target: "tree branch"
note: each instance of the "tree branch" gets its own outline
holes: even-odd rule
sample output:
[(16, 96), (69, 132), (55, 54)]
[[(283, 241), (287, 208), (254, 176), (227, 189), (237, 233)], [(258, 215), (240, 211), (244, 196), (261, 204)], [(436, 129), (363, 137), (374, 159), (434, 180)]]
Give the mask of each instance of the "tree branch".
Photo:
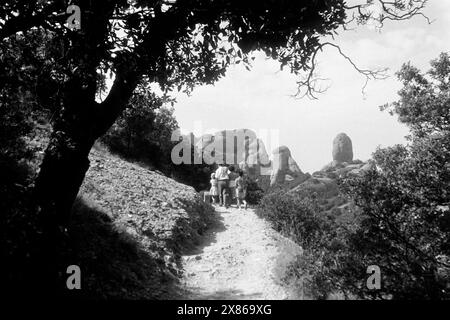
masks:
[[(368, 0), (364, 3), (351, 6), (344, 6), (344, 8), (351, 12), (353, 18), (346, 23), (348, 24), (355, 20), (354, 18), (356, 13), (358, 24), (365, 24), (370, 20), (378, 22), (380, 29), (386, 20), (397, 21), (402, 21), (410, 19), (415, 16), (420, 16), (424, 18), (429, 25), (433, 22), (422, 12), (429, 0), (399, 0), (387, 1), (383, 0), (371, 1)], [(377, 16), (371, 8), (377, 4), (381, 10)]]
[(54, 3), (49, 5), (39, 12), (34, 12), (34, 13), (29, 10), (23, 15), (18, 15), (4, 21), (0, 28), (0, 41), (17, 33), (17, 32), (24, 31), (28, 30), (34, 27), (42, 26), (46, 28), (53, 23), (59, 23), (63, 24), (68, 15), (64, 9), (63, 13), (57, 14), (53, 13), (61, 8)]
[[(379, 69), (377, 70), (363, 69), (357, 66), (351, 58), (343, 52), (339, 45), (329, 42), (325, 42), (320, 44), (312, 54), (309, 69), (304, 79), (297, 82), (298, 87), (297, 91), (293, 96), (297, 98), (302, 98), (306, 96), (312, 99), (317, 99), (316, 95), (325, 92), (329, 87), (324, 89), (316, 86), (320, 81), (329, 80), (321, 78), (315, 77), (315, 71), (317, 63), (316, 60), (318, 52), (322, 50), (325, 46), (330, 46), (336, 48), (341, 56), (345, 58), (356, 71), (361, 74), (365, 77), (365, 81), (362, 90), (362, 94), (365, 95), (365, 90), (370, 79), (371, 80), (383, 80), (388, 78), (387, 72), (389, 68)], [(301, 95), (303, 87), (306, 91)]]

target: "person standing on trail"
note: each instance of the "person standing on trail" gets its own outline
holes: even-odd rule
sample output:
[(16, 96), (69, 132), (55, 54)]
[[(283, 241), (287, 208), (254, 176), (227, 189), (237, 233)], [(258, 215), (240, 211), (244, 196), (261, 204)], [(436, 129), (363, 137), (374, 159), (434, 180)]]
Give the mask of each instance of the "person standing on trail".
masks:
[(211, 184), (210, 192), (212, 199), (213, 204), (216, 204), (218, 201), (219, 196), (218, 187), (218, 181), (215, 176), (215, 173), (212, 173), (211, 176), (210, 184)]
[(229, 169), (230, 172), (229, 177), (229, 183), (228, 188), (229, 186), (230, 201), (233, 202), (236, 196), (236, 183), (235, 181), (238, 176), (237, 172), (236, 174), (235, 168), (234, 166), (230, 166)]
[(247, 208), (246, 196), (247, 190), (247, 182), (245, 178), (244, 177), (244, 173), (241, 169), (239, 172), (239, 177), (235, 180), (236, 184), (236, 189), (237, 205), (240, 210), (241, 208), (241, 204), (243, 203), (245, 207), (246, 210)]
[(215, 176), (218, 181), (219, 204), (221, 206), (225, 206), (227, 209), (228, 204), (225, 198), (229, 197), (229, 174), (231, 173), (228, 168), (225, 164), (219, 164), (219, 166), (215, 173)]

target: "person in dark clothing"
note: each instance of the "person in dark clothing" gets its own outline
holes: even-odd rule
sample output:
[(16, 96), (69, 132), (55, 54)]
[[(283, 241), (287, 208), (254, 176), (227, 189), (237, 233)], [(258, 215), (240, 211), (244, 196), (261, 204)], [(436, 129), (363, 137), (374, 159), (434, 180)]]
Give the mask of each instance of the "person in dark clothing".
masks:
[(247, 209), (247, 203), (246, 199), (247, 189), (247, 183), (248, 185), (246, 178), (244, 177), (244, 173), (241, 169), (239, 172), (239, 176), (236, 180), (236, 189), (237, 205), (240, 210), (241, 208), (241, 204), (244, 204), (244, 208)]
[(228, 185), (230, 197), (230, 201), (234, 203), (235, 197), (236, 199), (236, 185), (235, 181), (238, 176), (238, 174), (235, 169), (234, 166), (230, 166), (229, 168), (230, 172), (229, 177), (229, 185)]

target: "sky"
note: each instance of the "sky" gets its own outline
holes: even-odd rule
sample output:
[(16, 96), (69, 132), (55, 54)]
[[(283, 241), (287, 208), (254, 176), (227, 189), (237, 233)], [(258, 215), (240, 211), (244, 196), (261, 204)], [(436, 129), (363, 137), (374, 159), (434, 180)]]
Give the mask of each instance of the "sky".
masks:
[(364, 95), (361, 90), (366, 80), (332, 47), (326, 48), (318, 57), (318, 73), (323, 78), (328, 78), (331, 86), (326, 92), (318, 96), (319, 100), (301, 99), (291, 97), (296, 91), (296, 77), (287, 71), (281, 71), (277, 62), (257, 53), (251, 72), (239, 65), (230, 67), (225, 77), (214, 84), (197, 87), (190, 96), (180, 92), (176, 96), (175, 115), (183, 133), (194, 132), (196, 136), (221, 130), (245, 128), (254, 130), (263, 141), (269, 152), (280, 145), (286, 145), (303, 172), (317, 171), (332, 160), (332, 142), (337, 133), (344, 132), (352, 139), (354, 159), (368, 160), (378, 146), (384, 147), (406, 142), (407, 128), (387, 113), (379, 110), (380, 105), (398, 100), (397, 92), (401, 87), (394, 74), (399, 70), (402, 64), (408, 61), (423, 70), (428, 70), (430, 60), (434, 59), (442, 52), (450, 52), (450, 0), (430, 0), (424, 12), (434, 22), (430, 24), (422, 17), (418, 16), (404, 22), (386, 22), (381, 32), (367, 26), (361, 26), (354, 30), (341, 32), (334, 41), (361, 68), (368, 69), (389, 68), (389, 79), (369, 82)]

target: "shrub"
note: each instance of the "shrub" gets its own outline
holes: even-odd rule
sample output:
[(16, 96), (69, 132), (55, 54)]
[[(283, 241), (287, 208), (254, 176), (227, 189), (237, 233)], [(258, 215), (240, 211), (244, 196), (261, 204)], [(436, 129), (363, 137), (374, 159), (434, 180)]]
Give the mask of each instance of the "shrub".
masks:
[[(349, 250), (361, 257), (360, 263), (366, 266), (374, 264), (381, 268), (384, 281), (379, 294), (399, 299), (416, 298), (438, 299), (450, 297), (449, 281), (440, 278), (439, 269), (445, 266), (448, 271), (450, 266), (440, 262), (439, 257), (450, 257), (450, 222), (448, 218), (448, 197), (450, 171), (446, 164), (450, 159), (450, 153), (445, 149), (450, 143), (449, 137), (435, 137), (415, 140), (411, 146), (398, 146), (378, 150), (373, 156), (379, 170), (374, 169), (362, 176), (346, 180), (343, 185), (344, 189), (361, 209), (364, 217), (363, 222), (357, 232), (358, 236), (349, 240)], [(366, 292), (358, 292), (359, 295), (365, 296)]]
[(303, 198), (295, 193), (289, 193), (275, 192), (267, 195), (262, 198), (256, 212), (261, 217), (269, 221), (276, 230), (292, 238), (300, 245), (305, 248), (310, 246), (311, 243), (317, 241), (323, 229), (323, 219), (317, 215), (317, 204), (312, 200), (308, 198)]
[(353, 210), (324, 212), (319, 205), (319, 199), (314, 195), (307, 195), (303, 193), (280, 191), (267, 193), (262, 199), (256, 211), (258, 215), (269, 221), (274, 229), (293, 240), (303, 248), (303, 254), (290, 268), (290, 275), (303, 280), (303, 287), (306, 291), (306, 295), (315, 298), (323, 299), (328, 297), (330, 293), (340, 291), (346, 294), (348, 290), (344, 290), (342, 282), (343, 278), (340, 272), (336, 272), (337, 267), (346, 251), (348, 238), (352, 235), (359, 222), (357, 212)]
[(264, 191), (259, 187), (257, 183), (253, 181), (249, 181), (247, 187), (247, 192), (246, 199), (248, 203), (252, 205), (256, 205), (259, 204), (264, 195)]

